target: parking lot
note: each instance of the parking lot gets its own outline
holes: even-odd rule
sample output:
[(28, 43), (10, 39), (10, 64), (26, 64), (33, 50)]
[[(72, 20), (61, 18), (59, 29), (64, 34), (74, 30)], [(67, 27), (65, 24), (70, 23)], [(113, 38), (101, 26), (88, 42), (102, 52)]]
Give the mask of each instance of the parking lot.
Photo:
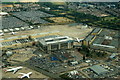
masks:
[(30, 25), (14, 17), (10, 16), (5, 16), (7, 17), (2, 17), (2, 21), (1, 19), (0, 22), (2, 22), (2, 27), (1, 25), (0, 29), (8, 29), (9, 27), (9, 29), (18, 27), (18, 28)]
[(27, 21), (32, 23), (33, 24), (40, 23), (45, 24), (50, 22), (48, 22), (40, 18), (41, 17), (53, 17), (55, 15), (48, 14), (44, 12), (40, 11), (23, 11), (19, 12), (15, 12), (11, 14), (13, 15), (23, 20), (23, 21)]
[(66, 64), (64, 64), (59, 61), (52, 61), (47, 57), (42, 58), (36, 57), (31, 57), (33, 58), (29, 58), (31, 59), (27, 61), (28, 64), (35, 67), (42, 69), (50, 73), (58, 74), (59, 73), (69, 70), (69, 68), (64, 68), (64, 65)]

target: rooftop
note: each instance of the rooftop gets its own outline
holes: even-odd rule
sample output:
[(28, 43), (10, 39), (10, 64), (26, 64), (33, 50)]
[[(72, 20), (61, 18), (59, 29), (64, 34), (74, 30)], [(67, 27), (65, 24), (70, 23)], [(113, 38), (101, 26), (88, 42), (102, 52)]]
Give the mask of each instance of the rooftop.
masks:
[(67, 36), (53, 36), (55, 37), (43, 38), (45, 39), (40, 39), (39, 42), (43, 44), (41, 45), (46, 45), (51, 44), (63, 42), (73, 41), (73, 39)]
[(0, 29), (4, 29), (13, 28), (19, 27), (19, 28), (24, 26), (28, 26), (28, 24), (14, 17), (10, 16), (5, 16), (4, 18), (3, 16), (1, 20), (0, 18), (0, 22), (2, 22), (2, 27), (1, 25)]
[(7, 15), (9, 13), (5, 12), (0, 12), (0, 15)]
[(84, 40), (89, 41), (91, 41), (94, 37), (94, 35), (90, 35)]
[(105, 73), (109, 71), (107, 70), (102, 67), (98, 65), (95, 65), (89, 68), (99, 75)]
[(102, 28), (95, 28), (92, 33), (98, 33), (101, 29)]

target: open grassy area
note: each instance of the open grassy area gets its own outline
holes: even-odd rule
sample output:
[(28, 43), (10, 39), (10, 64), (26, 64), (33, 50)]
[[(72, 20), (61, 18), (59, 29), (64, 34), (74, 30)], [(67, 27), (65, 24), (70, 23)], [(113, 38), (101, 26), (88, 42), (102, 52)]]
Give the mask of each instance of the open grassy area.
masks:
[(63, 2), (51, 2), (55, 5), (65, 5), (67, 3)]
[(74, 21), (65, 17), (52, 17), (48, 19), (55, 21), (53, 22), (57, 23), (63, 23), (74, 22)]

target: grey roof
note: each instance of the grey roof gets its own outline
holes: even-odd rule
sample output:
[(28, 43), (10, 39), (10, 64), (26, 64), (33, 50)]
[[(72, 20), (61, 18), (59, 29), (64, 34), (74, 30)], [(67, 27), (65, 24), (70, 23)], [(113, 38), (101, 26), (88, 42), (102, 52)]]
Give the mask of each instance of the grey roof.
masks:
[(104, 41), (104, 37), (96, 37), (96, 39), (92, 42), (95, 44), (100, 44)]
[(101, 36), (109, 35), (111, 31), (107, 30), (102, 30), (100, 34), (98, 35)]
[(111, 58), (113, 58), (118, 54), (114, 53), (109, 57)]
[(118, 47), (119, 40), (117, 39), (113, 39), (110, 44), (110, 46), (115, 46), (117, 49)]
[(102, 28), (95, 28), (92, 33), (98, 33), (101, 29)]
[[(6, 17), (2, 17), (2, 19), (0, 19), (0, 22), (2, 22), (2, 26), (0, 28), (1, 29), (14, 28), (19, 27), (19, 28), (24, 26), (28, 26), (28, 24), (16, 18), (11, 16), (6, 16), (8, 17), (4, 16)], [(9, 30), (8, 29), (8, 31), (9, 31)]]
[(94, 37), (93, 35), (89, 35), (88, 38), (87, 36), (85, 40), (87, 41), (91, 41)]
[(99, 65), (95, 65), (89, 68), (99, 75), (103, 74), (104, 73), (105, 73), (109, 71), (105, 69)]
[(58, 37), (54, 36), (56, 37), (44, 38), (39, 40), (39, 41), (42, 45), (55, 44), (55, 43), (68, 42), (73, 41), (73, 39), (67, 36), (56, 36)]
[(116, 37), (118, 37), (116, 38), (120, 37), (120, 33), (116, 31), (115, 35), (113, 36)]

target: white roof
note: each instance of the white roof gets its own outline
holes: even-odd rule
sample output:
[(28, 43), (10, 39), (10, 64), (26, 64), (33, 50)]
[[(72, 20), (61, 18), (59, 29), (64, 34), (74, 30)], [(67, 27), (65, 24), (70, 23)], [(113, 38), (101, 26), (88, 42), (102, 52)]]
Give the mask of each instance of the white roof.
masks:
[(26, 29), (23, 27), (21, 27), (21, 29)]
[(86, 60), (86, 64), (87, 63), (91, 62), (91, 60)]
[(0, 32), (3, 32), (1, 29)]
[(8, 29), (11, 31), (13, 31), (13, 29)]
[(55, 41), (50, 42), (46, 42), (46, 44), (51, 44), (61, 42), (72, 40), (74, 40), (72, 38), (68, 38), (68, 39)]
[(5, 12), (0, 12), (0, 15), (7, 15), (9, 13)]
[(50, 38), (45, 39), (45, 41), (55, 39), (67, 38), (70, 38), (67, 36), (58, 36), (60, 37)]
[(8, 29), (4, 29), (4, 32), (8, 32)]
[(111, 46), (99, 44), (94, 44), (92, 45), (98, 46), (110, 48), (116, 48), (113, 46)]
[(15, 28), (17, 30), (21, 30), (19, 28)]

